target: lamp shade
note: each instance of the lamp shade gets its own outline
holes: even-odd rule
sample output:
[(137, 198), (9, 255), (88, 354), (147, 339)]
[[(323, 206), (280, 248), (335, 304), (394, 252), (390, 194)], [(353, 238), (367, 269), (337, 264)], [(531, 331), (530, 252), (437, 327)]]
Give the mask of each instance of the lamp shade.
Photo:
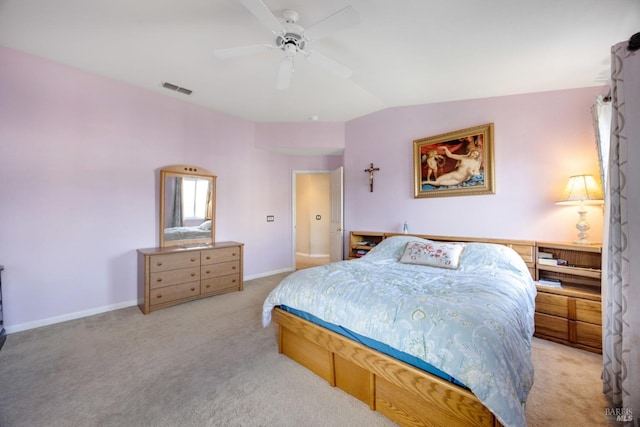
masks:
[(555, 203), (561, 205), (569, 205), (592, 204), (596, 205), (605, 203), (602, 191), (600, 187), (596, 182), (592, 175), (578, 175), (570, 177), (561, 199)]

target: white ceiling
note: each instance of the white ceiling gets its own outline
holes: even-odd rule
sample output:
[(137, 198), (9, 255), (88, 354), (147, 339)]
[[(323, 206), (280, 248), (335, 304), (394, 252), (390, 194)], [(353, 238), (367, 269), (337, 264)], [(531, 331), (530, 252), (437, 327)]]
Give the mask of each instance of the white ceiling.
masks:
[[(319, 121), (345, 121), (390, 107), (602, 85), (608, 84), (610, 47), (640, 31), (640, 0), (320, 0), (262, 0), (279, 19), (284, 9), (292, 9), (300, 13), (299, 26), (308, 27), (349, 4), (361, 15), (359, 24), (308, 44), (308, 48), (323, 54), (354, 70), (349, 80), (338, 77), (298, 56), (290, 88), (284, 91), (275, 88), (278, 65), (283, 52), (276, 49), (260, 54), (221, 60), (211, 55), (214, 49), (273, 42), (271, 32), (237, 0), (0, 0), (0, 45), (22, 51), (232, 115), (258, 122), (301, 122), (316, 116)], [(190, 97), (161, 87), (161, 82), (168, 82), (194, 90)]]

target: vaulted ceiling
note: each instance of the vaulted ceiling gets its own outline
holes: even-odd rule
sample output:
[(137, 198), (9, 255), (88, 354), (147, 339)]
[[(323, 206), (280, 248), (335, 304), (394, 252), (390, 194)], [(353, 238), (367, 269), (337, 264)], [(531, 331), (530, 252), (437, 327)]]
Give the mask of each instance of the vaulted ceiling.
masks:
[[(135, 0), (0, 0), (0, 45), (31, 54), (235, 116), (259, 122), (345, 121), (390, 107), (602, 85), (609, 83), (610, 47), (640, 31), (640, 0), (439, 0), (320, 0)], [(288, 89), (276, 89), (280, 63), (285, 53), (282, 49), (253, 49), (261, 52), (222, 59), (212, 54), (216, 49), (274, 44), (274, 35), (250, 7), (261, 5), (283, 23), (283, 10), (295, 10), (299, 15), (296, 25), (308, 30), (328, 16), (350, 5), (357, 13), (356, 20), (350, 15), (348, 25), (326, 25), (335, 30), (307, 42), (303, 50), (317, 52), (315, 59), (299, 51), (293, 58), (294, 66)], [(349, 78), (331, 71), (334, 61), (351, 71)], [(163, 88), (165, 82), (194, 91), (189, 95)]]

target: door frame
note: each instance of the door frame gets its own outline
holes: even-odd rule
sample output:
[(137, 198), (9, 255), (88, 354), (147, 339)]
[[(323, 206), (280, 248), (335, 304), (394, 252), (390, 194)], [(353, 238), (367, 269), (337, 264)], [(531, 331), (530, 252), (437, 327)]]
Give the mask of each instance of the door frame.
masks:
[(297, 199), (296, 195), (297, 185), (297, 175), (318, 174), (325, 174), (330, 176), (332, 170), (293, 170), (292, 173), (292, 231), (291, 235), (292, 237), (291, 245), (292, 251), (292, 266), (294, 271), (296, 268), (297, 236)]

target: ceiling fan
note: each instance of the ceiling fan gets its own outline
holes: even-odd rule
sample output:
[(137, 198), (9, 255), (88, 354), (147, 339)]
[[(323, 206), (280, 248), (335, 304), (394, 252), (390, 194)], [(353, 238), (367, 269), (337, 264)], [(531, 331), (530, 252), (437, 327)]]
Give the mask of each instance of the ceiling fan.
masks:
[(285, 53), (279, 65), (276, 88), (281, 90), (289, 87), (294, 67), (294, 57), (299, 53), (312, 63), (322, 66), (339, 77), (348, 78), (352, 75), (352, 70), (330, 58), (315, 51), (306, 49), (308, 43), (359, 23), (359, 13), (350, 6), (345, 7), (319, 21), (306, 29), (296, 24), (300, 14), (292, 10), (284, 9), (283, 14), (284, 22), (280, 22), (261, 0), (239, 0), (259, 21), (274, 34), (273, 44), (260, 44), (213, 50), (213, 54), (217, 57), (222, 59), (268, 51), (274, 49), (280, 49)]

